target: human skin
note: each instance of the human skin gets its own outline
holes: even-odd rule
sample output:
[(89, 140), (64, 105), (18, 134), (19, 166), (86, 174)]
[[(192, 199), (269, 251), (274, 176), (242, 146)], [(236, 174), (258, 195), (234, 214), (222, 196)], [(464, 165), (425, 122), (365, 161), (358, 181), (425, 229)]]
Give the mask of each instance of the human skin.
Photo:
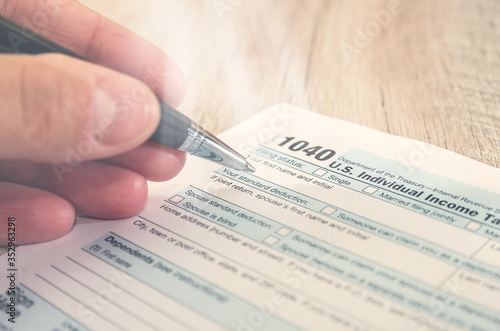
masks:
[(7, 243), (7, 225), (9, 217), (16, 217), (16, 245), (50, 240), (63, 235), (73, 227), (76, 212), (91, 217), (117, 219), (136, 215), (143, 207), (147, 198), (147, 180), (162, 181), (170, 179), (179, 173), (185, 162), (184, 153), (147, 141), (158, 125), (160, 114), (158, 98), (174, 107), (181, 103), (185, 90), (185, 80), (179, 68), (163, 51), (125, 28), (72, 0), (10, 0), (0, 2), (0, 14), (65, 47), (89, 61), (85, 61), (59, 54), (21, 55), (17, 54), (0, 54), (0, 169), (0, 225), (0, 246)]

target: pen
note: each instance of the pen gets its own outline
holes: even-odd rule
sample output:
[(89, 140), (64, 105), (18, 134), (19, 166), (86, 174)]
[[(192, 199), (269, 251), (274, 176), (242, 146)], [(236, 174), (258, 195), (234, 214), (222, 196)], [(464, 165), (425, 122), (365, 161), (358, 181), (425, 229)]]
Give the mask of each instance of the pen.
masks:
[[(159, 126), (150, 139), (163, 145), (178, 150), (213, 161), (236, 170), (254, 172), (255, 168), (248, 163), (245, 158), (213, 135), (205, 130), (200, 126), (178, 111), (165, 103), (159, 101), (161, 108), (161, 118)], [(9, 20), (4, 17), (0, 16), (0, 53), (27, 53), (31, 54), (48, 53), (61, 53), (84, 60), (85, 59), (61, 46)]]

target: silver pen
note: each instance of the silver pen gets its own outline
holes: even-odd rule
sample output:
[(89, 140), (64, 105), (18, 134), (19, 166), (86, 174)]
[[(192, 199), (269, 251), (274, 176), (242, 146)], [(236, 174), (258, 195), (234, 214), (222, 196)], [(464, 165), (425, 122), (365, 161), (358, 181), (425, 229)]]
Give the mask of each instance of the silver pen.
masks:
[(164, 103), (160, 102), (162, 113), (160, 124), (151, 138), (154, 141), (171, 148), (175, 149), (216, 162), (236, 170), (254, 172), (255, 168), (249, 164), (245, 158), (220, 140), (184, 115), (175, 109)]
[[(255, 168), (250, 165), (244, 157), (228, 146), (187, 117), (168, 105), (160, 101), (161, 109), (161, 120), (157, 129), (151, 139), (165, 146), (213, 161), (236, 170), (254, 172)], [(9, 20), (4, 17), (0, 16), (0, 52), (37, 54), (42, 53), (61, 53), (85, 60), (85, 59), (61, 46)]]

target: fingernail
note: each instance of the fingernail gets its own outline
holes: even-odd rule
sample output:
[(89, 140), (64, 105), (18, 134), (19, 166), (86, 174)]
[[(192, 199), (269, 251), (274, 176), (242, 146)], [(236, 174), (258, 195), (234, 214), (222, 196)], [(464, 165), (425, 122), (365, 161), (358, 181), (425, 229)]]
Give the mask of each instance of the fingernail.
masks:
[(123, 82), (117, 82), (113, 85), (102, 86), (95, 89), (93, 97), (93, 113), (91, 123), (91, 135), (94, 141), (101, 145), (121, 147), (137, 144), (138, 141), (144, 141), (151, 135), (158, 124), (160, 115), (159, 104), (155, 96), (146, 86), (141, 83), (131, 79), (128, 79)]

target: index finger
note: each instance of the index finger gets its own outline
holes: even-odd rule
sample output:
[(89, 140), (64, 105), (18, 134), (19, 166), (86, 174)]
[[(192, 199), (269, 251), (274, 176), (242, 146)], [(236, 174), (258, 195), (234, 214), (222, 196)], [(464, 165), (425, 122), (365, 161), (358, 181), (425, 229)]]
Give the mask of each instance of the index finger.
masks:
[(102, 16), (74, 0), (12, 0), (0, 2), (0, 14), (37, 33), (65, 47), (92, 62), (97, 63), (137, 78), (145, 83), (157, 94), (160, 99), (174, 107), (178, 105), (184, 96), (185, 88), (185, 79), (179, 68), (172, 59), (156, 46), (122, 26)]

